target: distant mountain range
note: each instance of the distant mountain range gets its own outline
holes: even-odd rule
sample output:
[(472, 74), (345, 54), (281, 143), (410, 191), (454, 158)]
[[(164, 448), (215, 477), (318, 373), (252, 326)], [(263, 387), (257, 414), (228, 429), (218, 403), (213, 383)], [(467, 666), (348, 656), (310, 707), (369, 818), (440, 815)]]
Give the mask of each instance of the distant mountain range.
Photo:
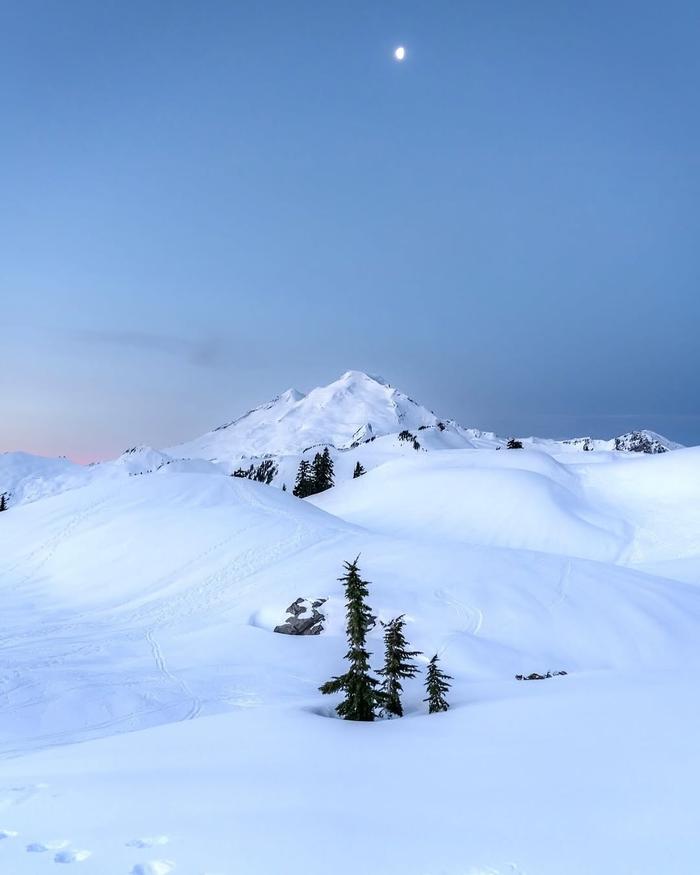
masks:
[[(407, 431), (438, 429), (444, 437), (435, 448), (494, 448), (507, 445), (507, 438), (461, 426), (452, 420), (443, 419), (379, 377), (356, 371), (347, 371), (336, 381), (305, 394), (295, 389), (289, 389), (269, 402), (258, 407), (194, 440), (165, 449), (167, 455), (176, 458), (202, 458), (219, 462), (248, 458), (299, 454), (310, 448), (327, 445), (343, 450), (375, 438)], [(557, 450), (621, 450), (650, 453), (664, 452), (681, 446), (650, 430), (632, 431), (608, 441), (586, 437), (563, 441), (539, 438), (518, 438), (525, 445)]]
[[(389, 461), (418, 452), (467, 449), (494, 450), (508, 449), (510, 438), (459, 425), (453, 420), (443, 419), (379, 377), (350, 370), (329, 385), (313, 389), (307, 395), (293, 389), (194, 440), (161, 450), (142, 446), (129, 448), (116, 460), (85, 466), (63, 459), (49, 459), (19, 452), (0, 454), (0, 492), (10, 504), (29, 502), (85, 485), (93, 480), (134, 476), (162, 470), (201, 473), (246, 473), (278, 487), (292, 488), (301, 458), (313, 459), (317, 451), (328, 445), (334, 462), (336, 482), (352, 478), (354, 466), (359, 462), (367, 472)], [(638, 430), (607, 440), (584, 437), (561, 441), (535, 437), (517, 437), (517, 444), (556, 456), (587, 451), (659, 454), (682, 446), (648, 430)], [(263, 473), (258, 470), (262, 460), (269, 460)]]

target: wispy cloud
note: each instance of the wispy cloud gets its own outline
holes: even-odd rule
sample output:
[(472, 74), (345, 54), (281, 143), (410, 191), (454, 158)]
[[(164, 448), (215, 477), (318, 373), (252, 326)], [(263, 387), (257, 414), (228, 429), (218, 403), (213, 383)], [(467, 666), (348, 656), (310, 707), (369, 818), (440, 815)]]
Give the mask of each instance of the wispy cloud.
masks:
[[(180, 336), (128, 330), (84, 330), (77, 333), (76, 339), (86, 344), (112, 346), (140, 350), (147, 353), (160, 354), (184, 360), (193, 365), (205, 368), (215, 368), (231, 362), (234, 356), (232, 352), (233, 344), (221, 338), (205, 338), (195, 339)], [(235, 348), (240, 349), (237, 342)]]

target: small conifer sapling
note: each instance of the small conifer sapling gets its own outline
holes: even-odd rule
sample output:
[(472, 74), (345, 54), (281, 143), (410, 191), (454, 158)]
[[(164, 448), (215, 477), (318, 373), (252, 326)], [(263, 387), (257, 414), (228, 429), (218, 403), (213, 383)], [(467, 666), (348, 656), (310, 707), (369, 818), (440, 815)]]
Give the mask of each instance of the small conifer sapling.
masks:
[(384, 630), (385, 660), (384, 667), (377, 672), (383, 679), (381, 690), (382, 710), (389, 716), (403, 716), (403, 709), (401, 701), (402, 685), (401, 680), (412, 678), (417, 674), (418, 668), (413, 661), (415, 657), (420, 655), (420, 651), (410, 651), (404, 633), (405, 621), (403, 615), (382, 624)]
[(436, 653), (431, 659), (428, 665), (426, 673), (425, 687), (428, 695), (423, 701), (428, 702), (429, 706), (429, 713), (434, 713), (448, 710), (449, 706), (444, 696), (450, 688), (448, 681), (453, 679), (441, 670), (438, 664), (438, 657)]

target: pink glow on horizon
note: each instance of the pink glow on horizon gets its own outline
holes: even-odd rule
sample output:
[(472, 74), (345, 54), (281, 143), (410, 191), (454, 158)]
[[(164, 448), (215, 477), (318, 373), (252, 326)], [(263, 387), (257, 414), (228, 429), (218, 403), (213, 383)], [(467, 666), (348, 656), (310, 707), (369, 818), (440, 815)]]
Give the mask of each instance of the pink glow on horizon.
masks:
[(19, 446), (8, 446), (0, 447), (0, 453), (11, 452), (22, 452), (48, 458), (66, 458), (77, 464), (85, 465), (117, 458), (122, 451), (106, 450), (102, 452), (94, 451), (71, 451), (64, 448), (50, 448), (44, 445), (38, 445), (30, 443)]

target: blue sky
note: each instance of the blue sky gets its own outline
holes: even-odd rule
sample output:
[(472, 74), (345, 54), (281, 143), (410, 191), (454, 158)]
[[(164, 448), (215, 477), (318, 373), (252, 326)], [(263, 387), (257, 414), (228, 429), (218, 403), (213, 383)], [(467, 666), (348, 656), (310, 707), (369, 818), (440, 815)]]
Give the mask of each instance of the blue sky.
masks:
[[(361, 2), (36, 2), (0, 2), (0, 293), (3, 348), (0, 447), (91, 459), (114, 455), (135, 442), (165, 445), (196, 435), (292, 385), (306, 390), (352, 368), (379, 373), (442, 415), (502, 433), (607, 436), (638, 426), (649, 426), (683, 442), (700, 442), (700, 296), (700, 6), (693, 2)], [(391, 59), (398, 43), (408, 50), (403, 65)]]

